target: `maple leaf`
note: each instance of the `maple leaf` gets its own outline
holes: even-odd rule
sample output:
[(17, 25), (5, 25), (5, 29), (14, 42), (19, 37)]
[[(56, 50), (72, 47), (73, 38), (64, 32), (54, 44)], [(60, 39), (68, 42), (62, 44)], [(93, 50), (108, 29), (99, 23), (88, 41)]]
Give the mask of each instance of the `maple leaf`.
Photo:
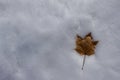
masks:
[(86, 54), (88, 56), (95, 54), (95, 48), (98, 42), (99, 41), (94, 41), (92, 36), (91, 33), (92, 32), (89, 33), (83, 38), (77, 34), (76, 37), (76, 46), (75, 51), (79, 53), (80, 55), (84, 55), (83, 63), (82, 67), (82, 71), (85, 63)]

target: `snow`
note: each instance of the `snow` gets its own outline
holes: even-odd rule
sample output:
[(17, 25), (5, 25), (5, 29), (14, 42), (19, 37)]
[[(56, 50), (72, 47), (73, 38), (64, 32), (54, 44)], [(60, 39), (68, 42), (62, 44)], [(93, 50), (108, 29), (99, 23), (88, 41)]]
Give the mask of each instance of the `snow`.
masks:
[[(119, 23), (120, 19), (120, 7), (119, 9), (120, 1), (118, 0), (0, 0), (0, 80), (119, 80), (120, 78), (120, 48), (119, 50), (120, 44), (120, 39), (119, 37), (120, 31)], [(74, 50), (75, 46), (75, 38), (76, 34), (83, 36), (90, 32), (91, 32), (95, 40), (99, 40), (99, 44), (97, 46), (95, 55), (90, 56), (86, 58), (85, 66), (83, 71), (81, 70), (82, 64), (83, 56), (79, 56)]]

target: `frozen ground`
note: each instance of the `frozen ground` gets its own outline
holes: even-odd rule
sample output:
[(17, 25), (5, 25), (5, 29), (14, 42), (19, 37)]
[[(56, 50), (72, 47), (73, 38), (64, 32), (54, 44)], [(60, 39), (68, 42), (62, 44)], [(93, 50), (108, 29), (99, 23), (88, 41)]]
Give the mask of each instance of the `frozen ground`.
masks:
[[(120, 80), (120, 42), (120, 0), (0, 0), (0, 80)], [(82, 61), (83, 57), (79, 56), (73, 49), (75, 48), (75, 34), (79, 34), (83, 36), (89, 32), (93, 32), (92, 33), (95, 39), (100, 41), (96, 48), (96, 54), (87, 58), (85, 64), (84, 71), (81, 70)]]

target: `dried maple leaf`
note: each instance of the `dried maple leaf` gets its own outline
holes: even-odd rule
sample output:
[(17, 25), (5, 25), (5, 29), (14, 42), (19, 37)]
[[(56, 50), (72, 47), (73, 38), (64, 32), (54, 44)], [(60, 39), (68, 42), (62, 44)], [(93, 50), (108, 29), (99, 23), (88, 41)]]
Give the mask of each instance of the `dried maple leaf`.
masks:
[(95, 52), (95, 46), (97, 45), (98, 41), (94, 41), (92, 36), (91, 33), (92, 32), (89, 33), (83, 38), (77, 34), (76, 37), (76, 46), (75, 51), (79, 53), (80, 55), (84, 55), (83, 63), (82, 67), (82, 71), (84, 66), (86, 55), (88, 55), (89, 56), (94, 54)]

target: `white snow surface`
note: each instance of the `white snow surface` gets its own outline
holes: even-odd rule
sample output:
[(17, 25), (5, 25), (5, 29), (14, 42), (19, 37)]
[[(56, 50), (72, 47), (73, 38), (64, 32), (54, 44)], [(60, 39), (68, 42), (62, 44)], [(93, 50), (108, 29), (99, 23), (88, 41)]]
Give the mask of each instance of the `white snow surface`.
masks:
[[(120, 80), (120, 0), (0, 0), (0, 80)], [(99, 43), (96, 48), (95, 55), (90, 56), (86, 58), (86, 61), (83, 72), (81, 69), (82, 64), (83, 56), (79, 56), (74, 50), (75, 46), (75, 38), (76, 34), (83, 36), (90, 32), (91, 32), (95, 40), (99, 40)]]

